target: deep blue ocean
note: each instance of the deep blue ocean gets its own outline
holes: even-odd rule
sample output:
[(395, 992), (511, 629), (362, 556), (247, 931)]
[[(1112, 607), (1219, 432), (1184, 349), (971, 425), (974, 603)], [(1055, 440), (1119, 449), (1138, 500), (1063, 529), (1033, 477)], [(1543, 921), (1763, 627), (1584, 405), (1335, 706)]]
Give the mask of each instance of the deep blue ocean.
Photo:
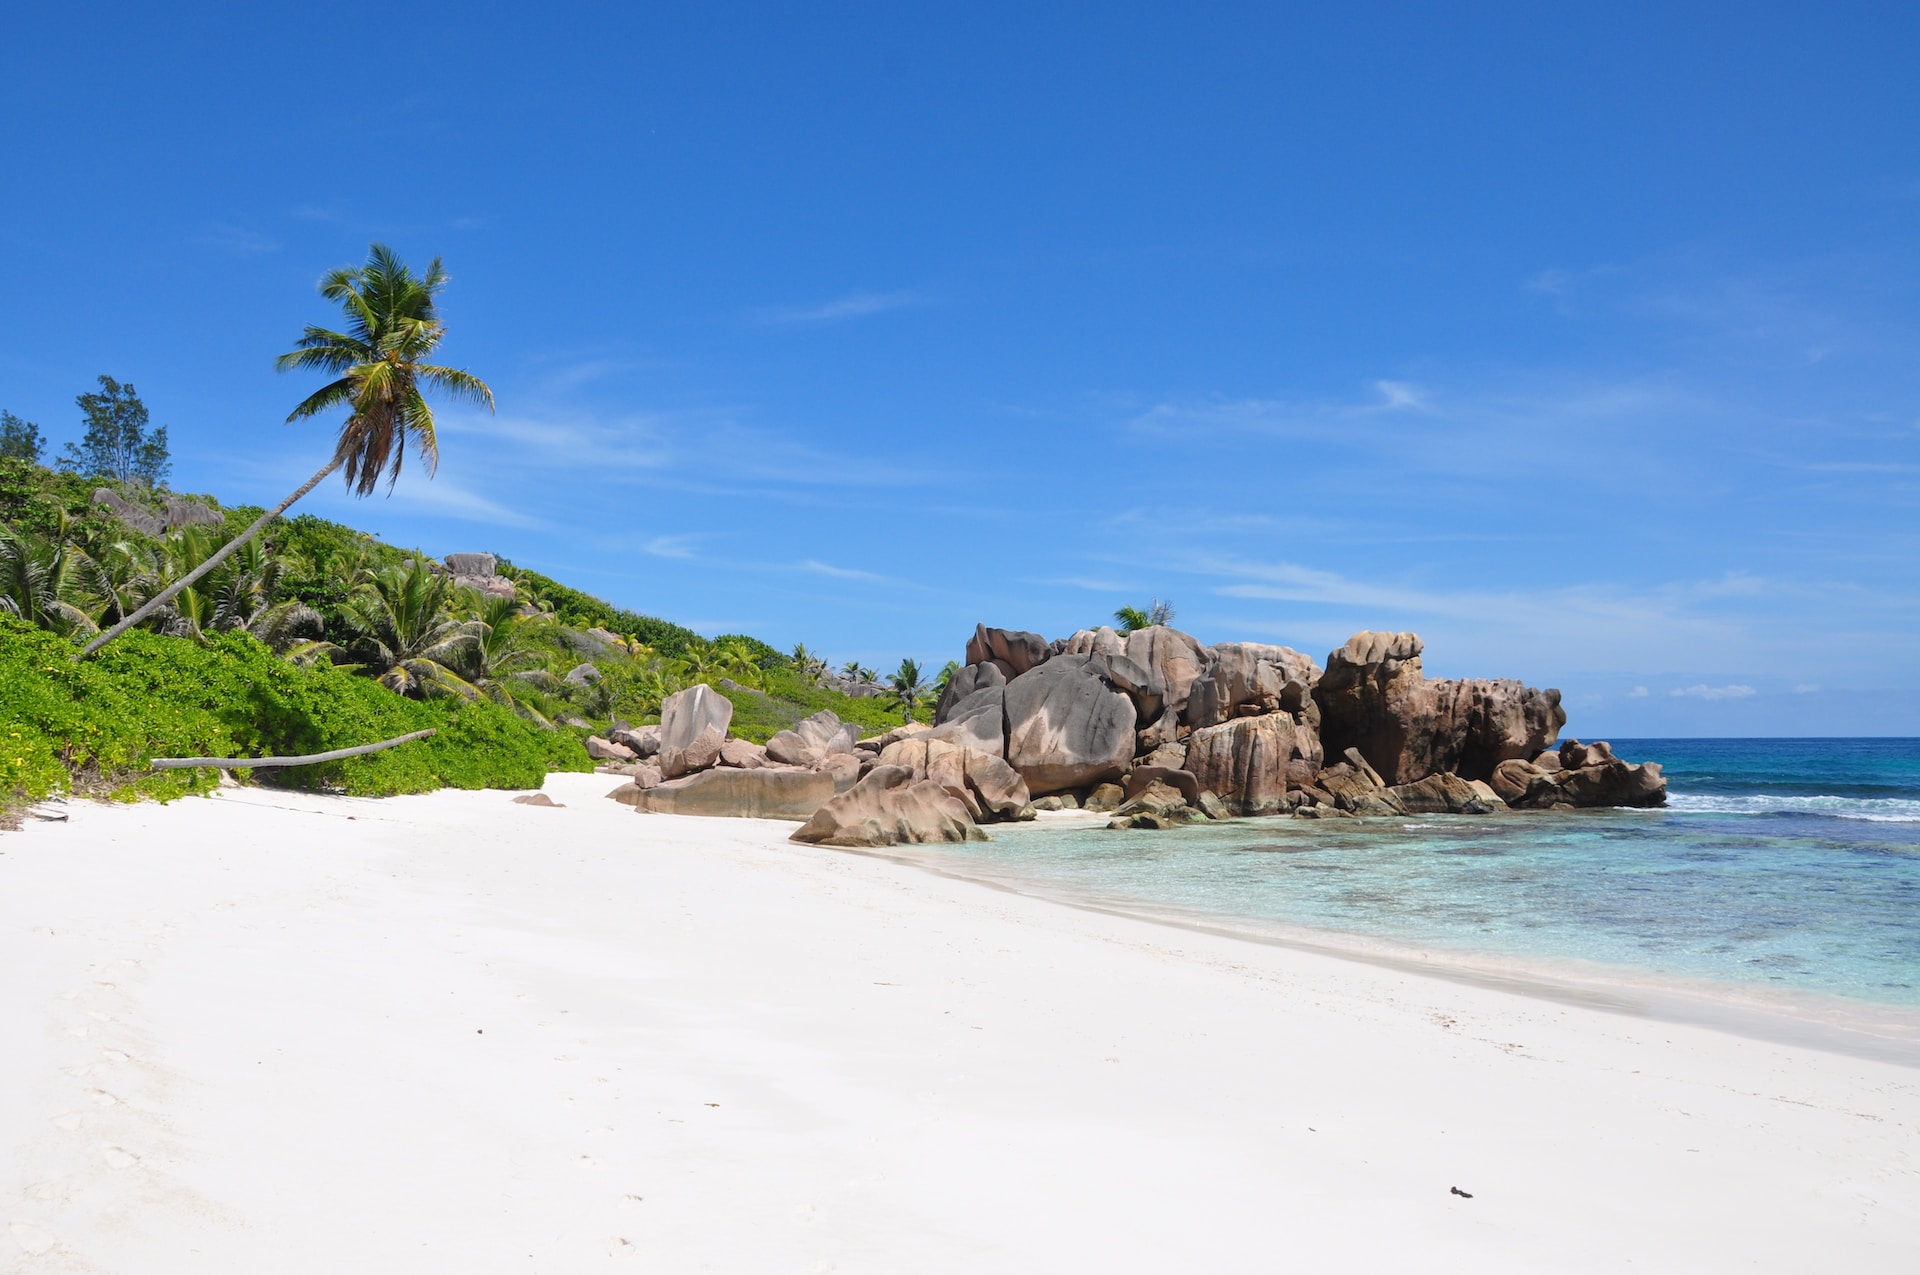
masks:
[(1097, 821), (1050, 820), (994, 828), (992, 842), (941, 848), (937, 860), (949, 868), (1076, 900), (1248, 927), (1358, 938), (1399, 950), (1597, 966), (1635, 977), (1653, 975), (1920, 1008), (1920, 739), (1620, 740), (1613, 747), (1624, 759), (1661, 761), (1671, 784), (1666, 810), (1512, 813), (1495, 816), (1317, 821), (1253, 819), (1160, 832), (1108, 830)]

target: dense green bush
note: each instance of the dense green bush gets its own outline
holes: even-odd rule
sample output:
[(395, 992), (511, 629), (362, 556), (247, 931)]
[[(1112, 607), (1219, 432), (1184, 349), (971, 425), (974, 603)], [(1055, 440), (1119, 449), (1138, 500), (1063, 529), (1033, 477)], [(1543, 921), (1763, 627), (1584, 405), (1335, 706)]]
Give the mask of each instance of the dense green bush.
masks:
[(432, 739), (327, 765), (256, 772), (262, 782), (372, 796), (428, 791), (438, 787), (538, 787), (550, 769), (589, 770), (592, 766), (574, 733), (539, 731), (500, 706), (449, 699), (414, 701), (325, 663), (309, 669), (290, 664), (244, 633), (217, 633), (202, 643), (135, 630), (87, 661), (73, 661), (74, 646), (59, 638), (0, 616), (0, 764), (6, 771), (0, 803), (37, 799), (62, 788), (94, 796), (167, 798), (210, 788), (217, 778), (211, 770), (150, 772), (152, 757), (299, 755), (368, 743), (430, 727), (440, 732)]

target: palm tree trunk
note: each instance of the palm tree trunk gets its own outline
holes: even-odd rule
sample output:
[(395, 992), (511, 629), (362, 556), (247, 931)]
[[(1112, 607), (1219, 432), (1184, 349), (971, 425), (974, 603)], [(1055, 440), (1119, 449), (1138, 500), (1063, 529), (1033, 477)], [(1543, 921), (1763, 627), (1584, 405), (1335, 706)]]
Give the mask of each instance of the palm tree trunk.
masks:
[(182, 578), (172, 583), (134, 612), (88, 643), (75, 658), (80, 659), (92, 654), (127, 630), (141, 623), (179, 593), (218, 566), (240, 547), (257, 536), (274, 519), (320, 484), (344, 463), (344, 456), (337, 456), (280, 503), (257, 519), (241, 534), (219, 550)]

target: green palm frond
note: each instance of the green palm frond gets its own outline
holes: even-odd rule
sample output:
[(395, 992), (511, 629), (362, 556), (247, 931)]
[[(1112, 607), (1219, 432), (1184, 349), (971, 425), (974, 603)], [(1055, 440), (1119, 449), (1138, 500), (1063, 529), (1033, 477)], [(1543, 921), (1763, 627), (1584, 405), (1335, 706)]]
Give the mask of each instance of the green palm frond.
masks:
[(309, 326), (294, 349), (275, 360), (279, 370), (324, 370), (338, 379), (307, 397), (288, 418), (292, 422), (344, 404), (350, 410), (337, 439), (336, 456), (344, 464), (348, 486), (361, 496), (371, 494), (384, 476), (390, 490), (400, 475), (405, 454), (411, 448), (429, 476), (438, 464), (434, 414), (422, 391), (430, 388), (453, 399), (493, 407), (492, 390), (471, 373), (426, 362), (446, 333), (436, 311), (436, 298), (448, 278), (438, 257), (418, 276), (386, 245), (375, 243), (363, 266), (333, 270), (321, 279), (320, 294), (341, 306), (346, 317), (345, 332)]

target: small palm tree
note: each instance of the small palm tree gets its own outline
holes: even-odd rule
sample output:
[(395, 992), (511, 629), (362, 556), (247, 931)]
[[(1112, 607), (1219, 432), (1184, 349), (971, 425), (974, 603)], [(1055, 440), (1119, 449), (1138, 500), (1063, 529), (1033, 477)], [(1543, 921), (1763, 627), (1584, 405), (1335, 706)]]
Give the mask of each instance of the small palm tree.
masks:
[(549, 691), (557, 680), (543, 666), (544, 658), (540, 652), (524, 644), (518, 603), (512, 598), (474, 596), (469, 600), (477, 603), (477, 613), (462, 669), (466, 681), (483, 697), (512, 709), (522, 717), (544, 728), (552, 724), (532, 701), (528, 691)]
[(757, 687), (762, 680), (763, 672), (751, 648), (743, 642), (735, 640), (719, 643), (714, 649), (716, 669), (730, 679), (748, 687)]
[(302, 401), (287, 418), (290, 423), (340, 407), (348, 408), (330, 461), (279, 504), (265, 512), (238, 537), (87, 644), (81, 654), (86, 656), (146, 619), (256, 536), (279, 515), (344, 465), (348, 485), (359, 497), (371, 494), (383, 473), (396, 482), (404, 453), (411, 444), (430, 477), (438, 461), (434, 417), (422, 391), (432, 389), (493, 408), (492, 391), (468, 372), (426, 362), (446, 333), (435, 303), (448, 278), (437, 257), (423, 275), (415, 275), (388, 247), (374, 243), (365, 265), (332, 270), (320, 282), (320, 294), (343, 307), (347, 320), (345, 333), (309, 325), (294, 350), (275, 360), (278, 371), (317, 369), (337, 377)]
[(435, 694), (454, 694), (472, 700), (480, 692), (454, 670), (462, 664), (478, 635), (475, 622), (457, 619), (448, 612), (454, 578), (432, 572), (424, 558), (416, 557), (403, 566), (391, 566), (374, 574), (367, 588), (347, 606), (350, 621), (358, 631), (345, 649), (357, 665), (392, 690), (416, 699)]
[(792, 665), (802, 678), (810, 684), (817, 685), (821, 678), (829, 670), (826, 661), (802, 643), (796, 645), (790, 657)]
[(854, 661), (848, 661), (842, 668), (841, 673), (843, 677), (857, 682), (874, 683), (877, 676), (873, 670)]
[(1113, 618), (1122, 632), (1134, 632), (1148, 627), (1170, 625), (1174, 617), (1174, 610), (1170, 602), (1164, 602), (1155, 597), (1146, 610), (1130, 606), (1124, 606), (1113, 612)]
[(949, 660), (942, 668), (929, 689), (929, 697), (937, 703), (945, 698), (952, 680), (960, 670), (960, 664), (954, 660)]
[(927, 695), (928, 687), (924, 680), (921, 668), (916, 661), (910, 658), (903, 658), (898, 669), (887, 678), (891, 696), (902, 705), (906, 720), (911, 720), (916, 706)]
[(42, 540), (26, 532), (0, 527), (0, 614), (11, 615), (34, 626), (64, 636), (94, 632), (95, 624), (82, 605), (89, 597), (83, 581), (84, 567), (92, 564), (83, 552), (65, 540), (65, 516), (54, 539)]

